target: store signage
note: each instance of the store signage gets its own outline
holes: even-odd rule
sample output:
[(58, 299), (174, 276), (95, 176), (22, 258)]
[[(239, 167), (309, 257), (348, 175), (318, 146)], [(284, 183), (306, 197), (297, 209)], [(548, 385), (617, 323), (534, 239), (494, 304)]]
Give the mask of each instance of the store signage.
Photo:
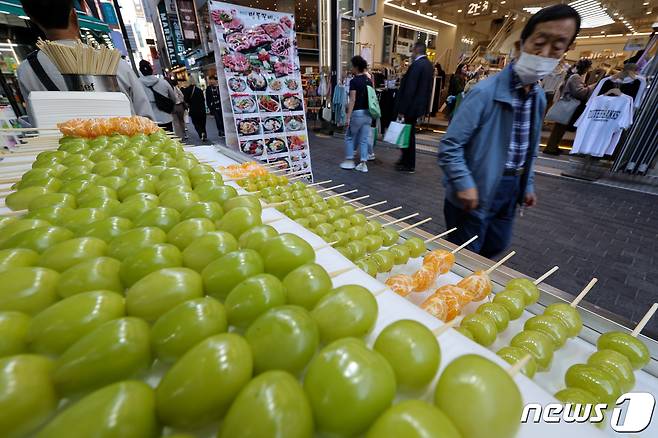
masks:
[(165, 42), (165, 46), (167, 54), (167, 57), (171, 66), (175, 66), (181, 64), (179, 63), (176, 48), (168, 15), (164, 1), (161, 1), (158, 5), (158, 12), (161, 25)]
[(196, 12), (193, 0), (177, 0), (176, 5), (179, 18), (182, 30), (182, 34), (184, 39), (185, 47), (190, 48), (194, 48), (200, 44), (200, 38), (197, 21)]
[(480, 1), (472, 1), (468, 3), (465, 12), (465, 16), (480, 16), (487, 15), (491, 13), (491, 6), (490, 1), (486, 0)]
[(103, 19), (104, 22), (111, 26), (116, 26), (119, 24), (115, 9), (112, 3), (102, 2), (100, 5), (101, 7)]
[(185, 47), (184, 40), (177, 14), (175, 13), (170, 13), (169, 17), (174, 43), (176, 50), (177, 59), (179, 64), (184, 65), (185, 61), (184, 53), (186, 49)]
[(211, 19), (219, 48), (215, 50), (221, 87), (221, 93), (228, 146), (238, 149), (256, 159), (277, 164), (300, 174), (312, 174), (303, 89), (294, 25), (294, 15), (243, 7), (229, 3), (212, 1), (210, 5)]

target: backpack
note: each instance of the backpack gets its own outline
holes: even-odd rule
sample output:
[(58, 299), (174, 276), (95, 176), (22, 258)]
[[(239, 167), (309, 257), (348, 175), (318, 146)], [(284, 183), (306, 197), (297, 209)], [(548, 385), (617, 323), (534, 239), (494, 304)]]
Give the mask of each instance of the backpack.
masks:
[(156, 107), (161, 111), (169, 114), (173, 113), (175, 105), (174, 101), (154, 90), (155, 83), (154, 85), (148, 87), (153, 93), (155, 100)]
[(379, 104), (377, 96), (376, 91), (371, 85), (367, 85), (368, 110), (372, 117), (376, 119), (381, 117), (381, 110)]

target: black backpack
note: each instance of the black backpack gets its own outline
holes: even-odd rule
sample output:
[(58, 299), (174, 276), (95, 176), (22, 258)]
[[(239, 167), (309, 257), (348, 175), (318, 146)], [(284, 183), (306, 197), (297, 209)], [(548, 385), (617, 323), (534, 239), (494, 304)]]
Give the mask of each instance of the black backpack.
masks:
[(155, 83), (154, 85), (148, 87), (153, 93), (155, 100), (156, 107), (161, 111), (169, 114), (173, 113), (175, 105), (174, 101), (154, 90)]

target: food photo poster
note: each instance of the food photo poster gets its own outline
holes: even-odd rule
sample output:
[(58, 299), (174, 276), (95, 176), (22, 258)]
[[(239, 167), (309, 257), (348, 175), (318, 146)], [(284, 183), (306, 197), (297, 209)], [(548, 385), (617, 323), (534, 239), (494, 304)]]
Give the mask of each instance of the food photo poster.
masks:
[(309, 143), (299, 62), (294, 27), (294, 15), (239, 6), (234, 4), (213, 1), (210, 5), (211, 15), (217, 38), (216, 56), (221, 87), (225, 127), (227, 145), (255, 158), (270, 163), (275, 163), (300, 175), (306, 172), (312, 177)]

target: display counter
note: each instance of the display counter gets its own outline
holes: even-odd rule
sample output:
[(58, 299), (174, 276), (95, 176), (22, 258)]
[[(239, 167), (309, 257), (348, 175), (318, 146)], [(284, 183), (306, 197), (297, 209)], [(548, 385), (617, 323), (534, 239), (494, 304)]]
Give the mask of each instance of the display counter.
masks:
[[(411, 274), (422, 266), (422, 257), (410, 259), (405, 265), (395, 266), (391, 272), (379, 275), (375, 278), (355, 267), (353, 263), (332, 247), (323, 239), (274, 208), (263, 208), (262, 223), (269, 223), (280, 233), (293, 233), (307, 241), (316, 251), (316, 262), (330, 272), (343, 272), (332, 279), (334, 287), (351, 284), (364, 286), (375, 295), (379, 309), (376, 325), (365, 341), (371, 346), (383, 328), (392, 322), (402, 319), (410, 319), (420, 322), (432, 330), (442, 327), (444, 323), (418, 307), (435, 289), (447, 284), (454, 284), (473, 272), (490, 267), (495, 263), (466, 250), (456, 253), (456, 262), (449, 272), (438, 277), (428, 292), (412, 293), (406, 297), (396, 294), (383, 283), (393, 274)], [(600, 334), (612, 331), (632, 331), (627, 321), (582, 302), (579, 308), (584, 326), (578, 337), (569, 340), (555, 355), (550, 369), (546, 372), (538, 372), (532, 380), (520, 373), (513, 376), (522, 394), (524, 404), (537, 403), (543, 406), (556, 401), (552, 394), (564, 388), (564, 375), (570, 366), (577, 363), (586, 363), (588, 358), (596, 349), (596, 342)], [(443, 370), (452, 360), (465, 354), (472, 353), (486, 357), (506, 368), (511, 366), (494, 353), (509, 343), (513, 336), (522, 330), (526, 320), (543, 312), (547, 305), (557, 302), (570, 302), (572, 295), (543, 283), (539, 287), (541, 295), (537, 303), (529, 307), (501, 333), (493, 344), (485, 348), (454, 330), (446, 330), (438, 338), (441, 349), (440, 368), (433, 383), (424, 392), (412, 394), (398, 394), (398, 399), (419, 398), (431, 402), (435, 383)], [(551, 423), (542, 422), (522, 424), (517, 436), (533, 438), (618, 436), (608, 425), (602, 429), (589, 424)], [(11, 213), (4, 205), (4, 199), (9, 192), (10, 179), (27, 171), (37, 152), (31, 155), (30, 148), (26, 147), (27, 152), (17, 152), (14, 156), (6, 155), (0, 164), (0, 190), (3, 204), (0, 208), (0, 215)], [(644, 369), (635, 372), (636, 384), (633, 391), (658, 395), (658, 342), (640, 335), (641, 339), (651, 352), (651, 361)], [(201, 161), (217, 168), (250, 160), (247, 156), (220, 146), (201, 146), (186, 148)], [(494, 293), (501, 291), (509, 280), (525, 276), (504, 266), (491, 273)], [(157, 363), (146, 380), (154, 387), (167, 368)], [(424, 240), (433, 237), (419, 228), (401, 233), (403, 238), (418, 237)], [(455, 249), (454, 245), (444, 240), (439, 239), (427, 245), (428, 249)], [(658, 436), (658, 420), (654, 420), (650, 426), (637, 436), (649, 437)], [(469, 303), (458, 318), (473, 313), (480, 303)], [(248, 193), (235, 182), (226, 182), (243, 194)], [(198, 436), (215, 436), (216, 426), (203, 433)], [(385, 223), (395, 219), (384, 214), (378, 220)], [(376, 214), (377, 210), (367, 209), (363, 213)], [(41, 144), (48, 144), (54, 149), (57, 143), (53, 141)], [(473, 413), (473, 421), (478, 421), (477, 413)], [(583, 286), (591, 279), (583, 278)], [(398, 223), (401, 229), (408, 224)]]

